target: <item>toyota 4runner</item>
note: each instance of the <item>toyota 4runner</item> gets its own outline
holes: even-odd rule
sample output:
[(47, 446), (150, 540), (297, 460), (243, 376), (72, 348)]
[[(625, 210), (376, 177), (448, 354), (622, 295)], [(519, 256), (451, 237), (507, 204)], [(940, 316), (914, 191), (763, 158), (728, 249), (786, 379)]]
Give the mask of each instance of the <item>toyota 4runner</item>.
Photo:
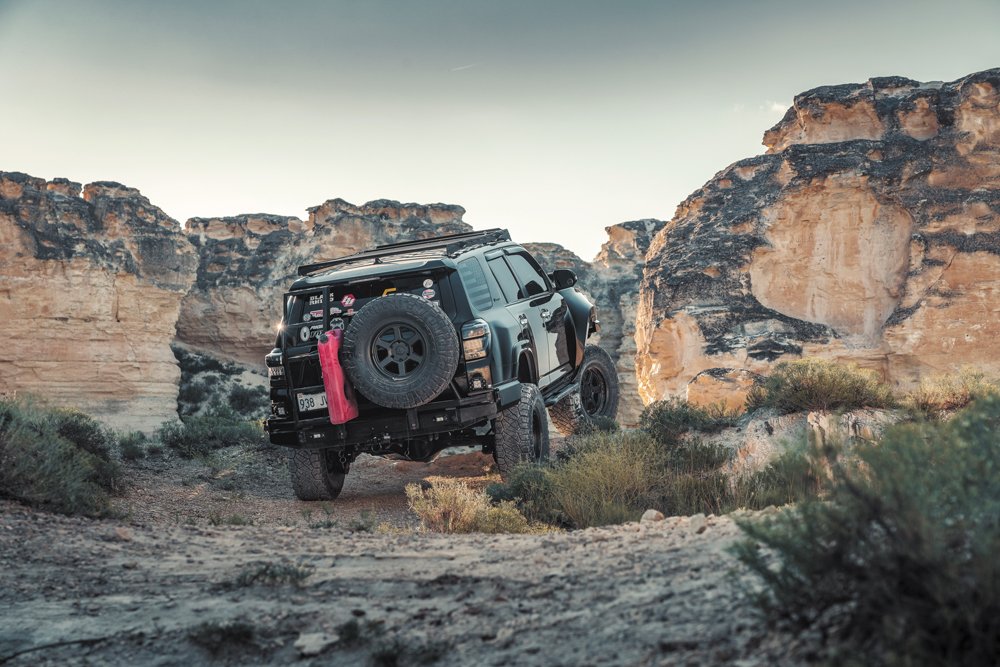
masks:
[[(388, 245), (298, 268), (299, 277), (284, 296), (282, 321), (274, 348), (266, 357), (273, 414), (265, 423), (272, 443), (291, 448), (289, 462), (295, 494), (302, 500), (331, 500), (339, 495), (352, 462), (361, 453), (418, 461), (431, 461), (442, 449), (459, 445), (475, 446), (493, 455), (503, 478), (519, 463), (546, 459), (550, 448), (546, 407), (558, 431), (568, 434), (592, 417), (616, 417), (619, 393), (615, 366), (606, 351), (586, 341), (599, 330), (594, 305), (575, 287), (576, 275), (565, 268), (546, 274), (527, 250), (511, 241), (507, 230), (493, 229)], [(338, 328), (343, 330), (339, 362), (357, 397), (358, 417), (341, 424), (331, 423), (318, 354), (318, 339)]]

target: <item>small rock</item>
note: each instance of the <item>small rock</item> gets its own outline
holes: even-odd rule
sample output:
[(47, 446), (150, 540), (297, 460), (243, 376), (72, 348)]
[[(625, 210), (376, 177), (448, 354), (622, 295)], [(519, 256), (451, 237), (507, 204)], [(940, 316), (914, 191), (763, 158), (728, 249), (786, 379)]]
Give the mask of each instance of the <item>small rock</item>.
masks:
[(640, 521), (642, 523), (647, 523), (664, 521), (665, 517), (664, 514), (657, 510), (653, 509), (648, 509), (642, 514)]
[(125, 569), (133, 570), (138, 568), (138, 561), (128, 561), (122, 563), (122, 567)]
[(692, 533), (699, 534), (703, 533), (707, 528), (707, 520), (704, 514), (700, 513), (689, 517), (689, 529)]
[(306, 633), (300, 634), (294, 645), (300, 656), (307, 657), (318, 655), (332, 645), (339, 641), (339, 635), (332, 633), (316, 632), (314, 633)]
[(132, 541), (133, 537), (131, 531), (124, 527), (119, 526), (119, 527), (114, 528), (112, 538), (113, 540), (127, 542)]

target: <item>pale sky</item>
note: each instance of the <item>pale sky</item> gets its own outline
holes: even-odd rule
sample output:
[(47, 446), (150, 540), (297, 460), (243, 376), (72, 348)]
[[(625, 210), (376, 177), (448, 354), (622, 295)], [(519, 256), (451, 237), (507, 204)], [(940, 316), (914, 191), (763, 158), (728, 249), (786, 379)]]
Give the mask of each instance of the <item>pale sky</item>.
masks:
[(671, 218), (678, 203), (729, 163), (762, 152), (761, 134), (781, 117), (795, 94), (820, 85), (862, 81), (873, 76), (900, 75), (920, 80), (950, 80), (1000, 64), (999, 0), (809, 2), (756, 0), (669, 2), (561, 0), (288, 1), (0, 0), (0, 169), (80, 181), (115, 180), (137, 188), (176, 219), (260, 212), (306, 217), (305, 209), (337, 196), (358, 204), (376, 198), (461, 204), (474, 227), (508, 227), (518, 241), (554, 241), (592, 259), (605, 237), (604, 226), (646, 217)]

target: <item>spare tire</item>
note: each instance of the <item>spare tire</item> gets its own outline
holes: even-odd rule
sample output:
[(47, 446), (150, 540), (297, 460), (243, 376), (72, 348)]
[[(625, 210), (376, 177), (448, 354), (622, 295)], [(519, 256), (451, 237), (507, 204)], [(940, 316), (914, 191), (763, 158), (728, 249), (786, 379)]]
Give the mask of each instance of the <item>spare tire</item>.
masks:
[(432, 400), (448, 387), (456, 371), (459, 358), (459, 343), (455, 327), (447, 315), (436, 305), (416, 295), (397, 293), (377, 298), (367, 304), (354, 315), (345, 331), (340, 361), (354, 388), (373, 403), (387, 408), (402, 409), (414, 408)]

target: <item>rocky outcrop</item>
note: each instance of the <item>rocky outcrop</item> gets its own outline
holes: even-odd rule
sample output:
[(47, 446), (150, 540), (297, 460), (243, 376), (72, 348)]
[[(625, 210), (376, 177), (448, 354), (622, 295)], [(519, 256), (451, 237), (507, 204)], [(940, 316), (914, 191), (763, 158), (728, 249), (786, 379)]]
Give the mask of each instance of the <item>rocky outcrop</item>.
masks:
[(678, 395), (704, 396), (739, 403), (752, 373), (766, 373), (774, 362), (810, 355), (848, 361), (877, 370), (895, 385), (906, 389), (922, 378), (972, 364), (990, 373), (1000, 373), (996, 341), (1000, 339), (1000, 69), (974, 74), (951, 83), (924, 83), (897, 77), (872, 79), (865, 83), (817, 88), (798, 96), (783, 119), (763, 136), (768, 153), (730, 165), (687, 199), (650, 247), (641, 289), (636, 336), (639, 392), (645, 401)]
[(552, 243), (532, 243), (524, 244), (548, 271), (560, 268), (572, 269), (579, 276), (579, 286), (597, 306), (602, 329), (597, 342), (611, 354), (617, 365), (621, 394), (618, 420), (627, 425), (635, 425), (642, 407), (637, 388), (635, 366), (635, 318), (638, 299), (637, 287), (642, 275), (645, 255), (653, 238), (667, 223), (659, 220), (646, 219), (618, 224), (606, 228), (609, 237), (593, 262), (587, 262), (560, 245)]
[(96, 182), (83, 187), (62, 178), (49, 182), (20, 173), (0, 172), (0, 328), (5, 348), (0, 358), (0, 375), (4, 391), (34, 394), (52, 403), (77, 406), (121, 428), (151, 429), (176, 415), (179, 369), (171, 349), (181, 300), (193, 282), (197, 259), (178, 224), (134, 189), (112, 182)]
[(849, 449), (856, 444), (878, 442), (888, 428), (904, 420), (904, 414), (898, 411), (859, 409), (840, 414), (823, 411), (813, 411), (781, 415), (766, 409), (742, 416), (738, 425), (713, 434), (693, 433), (685, 437), (698, 441), (704, 445), (717, 447), (730, 454), (730, 459), (721, 470), (733, 480), (762, 471), (786, 453), (807, 454), (814, 450), (820, 452), (832, 447)]
[(258, 366), (274, 342), (276, 325), (281, 319), (281, 296), (295, 277), (298, 266), (352, 253), (380, 244), (469, 231), (472, 227), (462, 221), (464, 208), (443, 204), (419, 205), (378, 199), (358, 207), (338, 198), (309, 209), (307, 219), (259, 214), (220, 218), (194, 218), (187, 222), (188, 236), (199, 256), (195, 286), (183, 301), (178, 329), (179, 341), (215, 356)]

